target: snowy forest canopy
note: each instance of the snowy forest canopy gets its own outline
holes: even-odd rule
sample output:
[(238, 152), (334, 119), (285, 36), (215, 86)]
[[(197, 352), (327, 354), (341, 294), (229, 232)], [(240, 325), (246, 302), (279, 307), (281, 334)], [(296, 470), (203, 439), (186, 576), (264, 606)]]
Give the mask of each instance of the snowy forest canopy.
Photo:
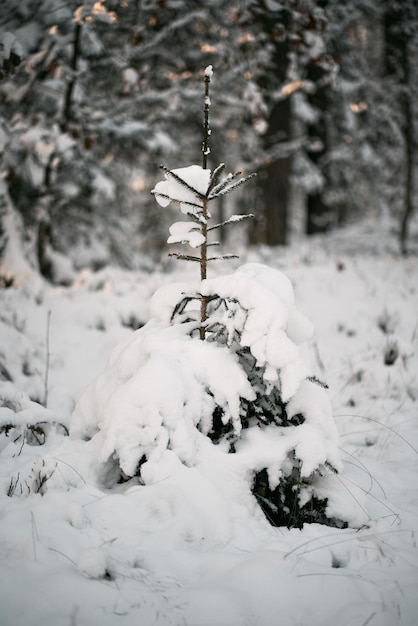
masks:
[[(149, 192), (158, 178), (161, 161), (171, 168), (199, 161), (202, 132), (201, 82), (205, 66), (212, 64), (216, 71), (212, 95), (211, 166), (224, 160), (229, 167), (259, 174), (238, 199), (239, 212), (257, 215), (244, 234), (249, 243), (285, 244), (296, 227), (310, 235), (371, 214), (378, 216), (389, 214), (396, 220), (402, 252), (408, 251), (408, 221), (416, 202), (413, 185), (416, 169), (418, 6), (414, 0), (352, 0), (343, 4), (338, 0), (255, 0), (198, 2), (194, 0), (110, 0), (104, 2), (61, 0), (3, 0), (0, 21), (1, 54), (0, 111), (0, 280), (7, 286), (34, 269), (54, 282), (70, 282), (74, 270), (84, 266), (98, 268), (112, 262), (127, 268), (143, 267), (160, 256), (170, 216), (158, 210)], [(221, 221), (235, 210), (220, 200), (217, 210)]]

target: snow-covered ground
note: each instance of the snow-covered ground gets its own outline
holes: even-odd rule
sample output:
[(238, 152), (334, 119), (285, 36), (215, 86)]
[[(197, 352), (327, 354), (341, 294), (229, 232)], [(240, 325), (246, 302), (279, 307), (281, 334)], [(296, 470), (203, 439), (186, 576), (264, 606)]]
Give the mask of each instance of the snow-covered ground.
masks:
[[(91, 443), (67, 437), (72, 411), (84, 388), (100, 374), (112, 349), (148, 319), (150, 298), (158, 286), (190, 277), (197, 268), (179, 264), (166, 271), (126, 273), (108, 268), (96, 274), (83, 272), (71, 288), (53, 288), (34, 281), (22, 288), (0, 290), (0, 430), (0, 626), (279, 626), (415, 626), (418, 616), (418, 257), (399, 258), (394, 240), (380, 224), (369, 223), (283, 249), (244, 250), (239, 263), (261, 262), (285, 272), (293, 283), (297, 307), (311, 320), (316, 332), (309, 351), (313, 367), (329, 385), (344, 463), (340, 479), (345, 507), (364, 522), (361, 527), (342, 529), (306, 524), (302, 530), (271, 527), (256, 506), (226, 497), (210, 474), (185, 467), (144, 487), (133, 480), (110, 490)], [(44, 445), (45, 422), (52, 423)], [(29, 399), (47, 402), (47, 409)]]

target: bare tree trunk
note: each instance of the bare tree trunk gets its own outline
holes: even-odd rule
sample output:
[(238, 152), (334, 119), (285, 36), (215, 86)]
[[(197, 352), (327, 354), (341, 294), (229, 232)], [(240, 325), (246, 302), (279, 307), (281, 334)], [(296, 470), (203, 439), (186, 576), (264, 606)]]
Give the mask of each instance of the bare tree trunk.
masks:
[(389, 3), (384, 14), (385, 38), (385, 65), (386, 75), (395, 81), (398, 92), (402, 117), (402, 128), (405, 146), (404, 163), (406, 174), (403, 198), (403, 208), (400, 226), (399, 241), (402, 254), (407, 254), (407, 243), (409, 222), (413, 212), (414, 198), (414, 185), (413, 176), (415, 149), (414, 138), (414, 102), (413, 91), (414, 85), (412, 60), (413, 55), (415, 31), (411, 26), (417, 22), (418, 12), (416, 0), (402, 0), (402, 2)]
[(288, 218), (289, 185), (290, 163), (290, 156), (289, 157), (276, 161), (267, 167), (267, 180), (264, 188), (265, 208), (265, 225), (264, 240), (266, 244), (271, 246), (278, 245), (285, 245), (287, 242)]
[[(318, 116), (316, 121), (308, 125), (307, 129), (309, 137), (314, 144), (318, 144), (318, 139), (322, 147), (312, 150), (308, 150), (309, 157), (312, 162), (319, 167), (328, 147), (327, 127), (325, 122), (328, 103), (328, 84), (322, 81), (327, 72), (320, 66), (314, 63), (310, 63), (307, 69), (307, 79), (317, 84), (321, 82), (323, 83), (313, 93), (308, 95), (308, 99), (310, 103), (316, 109)], [(312, 234), (325, 232), (330, 228), (331, 222), (331, 211), (324, 201), (324, 189), (316, 189), (309, 192), (307, 196), (306, 215), (306, 234), (310, 235)]]
[(413, 113), (413, 106), (411, 94), (411, 73), (408, 42), (406, 42), (405, 67), (405, 82), (406, 86), (405, 95), (405, 121), (406, 175), (404, 209), (401, 221), (400, 238), (400, 244), (402, 255), (407, 255), (407, 243), (409, 222), (413, 212), (413, 199), (414, 195), (413, 182), (414, 158), (414, 136)]
[(53, 279), (51, 263), (47, 255), (47, 245), (51, 236), (51, 230), (49, 222), (45, 219), (41, 219), (38, 225), (37, 240), (37, 260), (40, 273), (49, 281)]
[[(263, 204), (263, 225), (260, 240), (270, 246), (287, 244), (288, 218), (288, 209), (290, 190), (290, 177), (291, 155), (280, 158), (273, 158), (263, 169), (258, 178), (261, 189), (261, 197)], [(286, 98), (275, 105), (270, 114), (268, 130), (266, 134), (266, 150), (271, 149), (281, 141), (288, 141), (290, 137), (290, 122), (291, 116), (290, 99)]]
[(71, 64), (71, 70), (72, 74), (67, 86), (67, 90), (65, 96), (62, 127), (66, 129), (71, 118), (71, 112), (73, 93), (76, 81), (76, 75), (78, 64), (78, 59), (80, 54), (81, 32), (82, 27), (81, 23), (76, 23), (75, 28), (72, 59)]

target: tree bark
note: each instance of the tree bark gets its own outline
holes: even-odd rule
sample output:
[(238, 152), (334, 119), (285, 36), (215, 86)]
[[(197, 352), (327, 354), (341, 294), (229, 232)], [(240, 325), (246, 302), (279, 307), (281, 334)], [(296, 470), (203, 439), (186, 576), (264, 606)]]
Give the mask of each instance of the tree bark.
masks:
[(414, 107), (412, 70), (411, 61), (412, 57), (411, 48), (414, 35), (414, 31), (410, 29), (410, 25), (415, 22), (418, 16), (417, 6), (414, 0), (404, 0), (400, 3), (392, 3), (387, 9), (384, 16), (385, 34), (385, 69), (386, 75), (396, 81), (399, 97), (401, 103), (403, 119), (402, 128), (405, 146), (404, 161), (406, 174), (403, 198), (403, 206), (400, 226), (399, 241), (402, 254), (407, 254), (407, 243), (409, 222), (413, 212), (414, 198), (414, 185), (413, 176), (415, 149), (414, 138)]
[(78, 59), (80, 55), (81, 31), (82, 27), (81, 23), (76, 23), (75, 28), (72, 59), (71, 64), (71, 77), (68, 83), (65, 97), (63, 113), (63, 124), (62, 122), (63, 129), (66, 129), (71, 118), (72, 110), (71, 112), (73, 93), (75, 87), (76, 79), (76, 75), (78, 64)]
[(37, 258), (39, 270), (42, 276), (49, 281), (53, 279), (51, 263), (47, 255), (47, 246), (50, 240), (51, 234), (51, 230), (49, 222), (45, 219), (41, 219), (38, 224), (37, 241), (36, 240), (37, 248)]
[(408, 236), (409, 222), (413, 212), (413, 203), (414, 191), (413, 187), (414, 153), (414, 135), (413, 112), (413, 106), (411, 94), (411, 74), (408, 42), (406, 40), (405, 45), (406, 49), (405, 58), (405, 82), (406, 86), (404, 107), (405, 111), (405, 145), (406, 171), (405, 192), (404, 207), (401, 221), (400, 240), (401, 253), (405, 256), (408, 252), (407, 243)]
[[(321, 147), (310, 150), (308, 146), (309, 157), (315, 166), (320, 166), (321, 159), (324, 157), (328, 148), (328, 143), (327, 130), (325, 121), (328, 104), (328, 85), (324, 84), (319, 87), (311, 94), (308, 97), (309, 102), (316, 109), (318, 116), (316, 121), (308, 125), (307, 129), (310, 140), (316, 143), (320, 142)], [(311, 190), (307, 195), (306, 214), (306, 234), (310, 235), (312, 234), (326, 232), (330, 226), (330, 209), (324, 201), (324, 188)], [(307, 67), (307, 79), (317, 84), (325, 76), (326, 72), (320, 65), (313, 62)]]
[[(291, 156), (288, 155), (282, 158), (273, 158), (267, 163), (258, 179), (262, 189), (262, 199), (264, 207), (264, 221), (261, 240), (270, 246), (287, 244), (289, 194), (290, 188), (290, 178)], [(269, 123), (265, 141), (267, 151), (271, 150), (279, 141), (290, 141), (290, 122), (291, 116), (290, 99), (287, 98), (275, 104), (269, 116)]]

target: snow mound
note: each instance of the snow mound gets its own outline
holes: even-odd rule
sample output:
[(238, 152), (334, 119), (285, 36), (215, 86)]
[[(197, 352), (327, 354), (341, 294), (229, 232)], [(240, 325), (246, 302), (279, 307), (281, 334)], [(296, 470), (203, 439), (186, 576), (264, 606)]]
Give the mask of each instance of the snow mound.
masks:
[(228, 309), (221, 320), (229, 329), (230, 336), (237, 331), (241, 333), (241, 346), (249, 348), (256, 360), (257, 367), (266, 367), (265, 379), (276, 383), (280, 375), (282, 399), (286, 402), (296, 392), (301, 382), (308, 374), (299, 345), (312, 337), (313, 329), (311, 323), (295, 308), (293, 290), (290, 280), (280, 272), (260, 264), (252, 263), (241, 267), (232, 275), (227, 275), (204, 281), (200, 291), (206, 296), (217, 295), (221, 298), (239, 302), (245, 312), (245, 316), (231, 316)]
[[(82, 397), (73, 415), (71, 433), (75, 437), (89, 438), (99, 431), (101, 444), (100, 459), (104, 463), (115, 453), (126, 476), (135, 475), (138, 464), (143, 457), (153, 461), (160, 459), (169, 445), (185, 464), (195, 464), (200, 439), (210, 428), (212, 414), (216, 403), (224, 408), (226, 416), (234, 421), (239, 430), (239, 410), (240, 398), (253, 398), (253, 392), (249, 383), (234, 357), (225, 349), (192, 339), (187, 333), (191, 327), (187, 325), (165, 328), (148, 323), (112, 355), (107, 369)], [(196, 429), (200, 426), (201, 433)]]
[[(293, 289), (290, 280), (281, 273), (259, 264), (248, 264), (229, 275), (206, 280), (200, 283), (178, 283), (160, 288), (154, 296), (151, 305), (152, 317), (148, 323), (115, 348), (104, 371), (79, 400), (72, 418), (71, 437), (93, 441), (106, 476), (118, 481), (137, 476), (146, 484), (152, 484), (174, 472), (173, 457), (188, 468), (221, 467), (223, 477), (218, 480), (218, 488), (225, 492), (224, 481), (226, 474), (239, 493), (250, 493), (257, 472), (267, 472), (269, 489), (275, 490), (284, 479), (294, 480), (296, 471), (302, 481), (309, 481), (320, 468), (326, 474), (329, 466), (338, 471), (341, 467), (337, 433), (326, 388), (310, 375), (302, 347), (312, 335), (312, 325), (295, 307)], [(198, 340), (200, 298), (202, 294), (215, 304), (208, 312), (206, 341)]]

